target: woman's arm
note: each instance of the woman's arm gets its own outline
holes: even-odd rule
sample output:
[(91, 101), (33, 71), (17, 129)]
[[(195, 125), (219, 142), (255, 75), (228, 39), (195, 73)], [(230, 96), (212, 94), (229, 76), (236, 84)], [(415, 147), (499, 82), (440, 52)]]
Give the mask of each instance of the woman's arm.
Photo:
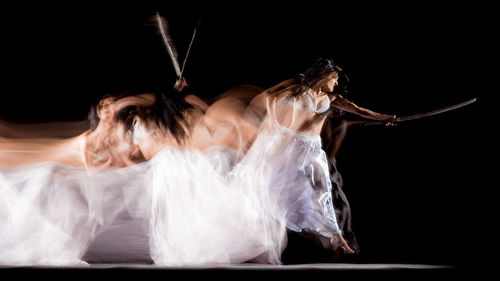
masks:
[(115, 101), (113, 105), (115, 113), (126, 107), (134, 105), (139, 106), (152, 106), (155, 102), (155, 95), (151, 93), (143, 93), (145, 94), (140, 94), (138, 95), (121, 98)]
[(284, 89), (285, 89), (294, 84), (297, 84), (297, 82), (295, 78), (293, 78), (284, 81), (278, 84), (263, 91), (261, 94), (265, 94), (270, 95), (274, 94)]
[[(249, 104), (247, 112), (251, 112), (251, 116), (257, 116), (258, 120), (262, 120), (267, 113), (270, 105), (270, 102), (276, 100), (270, 97), (279, 96), (284, 94), (290, 94), (291, 92), (287, 93), (288, 88), (294, 85), (298, 85), (295, 79), (288, 79), (276, 85), (261, 92), (252, 99)], [(273, 104), (274, 107), (274, 101)]]
[(185, 101), (193, 106), (198, 108), (199, 109), (203, 112), (206, 112), (209, 106), (209, 105), (200, 98), (197, 96), (193, 94), (189, 94), (184, 97)]
[(392, 121), (396, 118), (394, 115), (381, 114), (370, 110), (365, 108), (360, 107), (337, 94), (336, 94), (331, 98), (332, 102), (332, 106), (338, 109), (345, 111), (373, 120)]

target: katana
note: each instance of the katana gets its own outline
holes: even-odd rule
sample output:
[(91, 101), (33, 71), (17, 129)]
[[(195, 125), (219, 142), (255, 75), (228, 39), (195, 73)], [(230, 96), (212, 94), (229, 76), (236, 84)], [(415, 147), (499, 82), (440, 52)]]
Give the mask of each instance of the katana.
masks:
[(158, 12), (156, 14), (156, 18), (159, 29), (167, 50), (170, 57), (172, 61), (178, 79), (180, 79), (182, 74), (177, 59), (177, 54), (175, 50), (174, 46), (171, 40), (167, 34), (166, 21), (160, 16)]
[(183, 76), (184, 70), (188, 56), (190, 52), (192, 45), (196, 35), (197, 30), (202, 19), (200, 19), (194, 29), (192, 37), (187, 51), (183, 63), (182, 68), (180, 68), (177, 56), (177, 52), (175, 50), (175, 46), (171, 38), (168, 33), (166, 21), (163, 17), (160, 16), (158, 12), (156, 14), (156, 18), (159, 29), (166, 47), (169, 55), (171, 59), (177, 76), (177, 80), (181, 80)]
[[(466, 106), (475, 102), (477, 98), (474, 98), (467, 101), (457, 104), (443, 108), (423, 113), (416, 114), (399, 117), (395, 117), (395, 123), (396, 123), (413, 120), (431, 116), (439, 114), (460, 108)], [(388, 122), (380, 121), (360, 121), (358, 122), (365, 126), (372, 125), (382, 125), (387, 123)]]
[(431, 116), (442, 113), (460, 108), (473, 103), (476, 101), (476, 97), (467, 101), (458, 104), (443, 108), (423, 113), (404, 116), (402, 117), (397, 117), (395, 121), (397, 122), (401, 122), (413, 120)]
[(186, 54), (183, 63), (182, 68), (181, 70), (179, 79), (181, 79), (183, 74), (186, 62), (192, 46), (193, 42), (195, 38), (198, 27), (200, 25), (201, 19), (200, 19), (194, 29), (192, 37)]

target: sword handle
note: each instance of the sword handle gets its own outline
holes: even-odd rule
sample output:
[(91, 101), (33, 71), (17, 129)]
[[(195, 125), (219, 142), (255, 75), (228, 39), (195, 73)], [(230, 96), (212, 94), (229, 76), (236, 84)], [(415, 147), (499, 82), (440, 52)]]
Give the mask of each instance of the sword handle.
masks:
[(361, 122), (361, 126), (366, 126), (381, 125), (385, 125), (386, 123), (387, 122), (379, 121), (367, 121), (362, 123)]
[(380, 120), (374, 121), (367, 121), (362, 123), (362, 126), (382, 125), (389, 126), (396, 126), (399, 121), (397, 116), (395, 115), (393, 115), (393, 120), (391, 121), (384, 121)]

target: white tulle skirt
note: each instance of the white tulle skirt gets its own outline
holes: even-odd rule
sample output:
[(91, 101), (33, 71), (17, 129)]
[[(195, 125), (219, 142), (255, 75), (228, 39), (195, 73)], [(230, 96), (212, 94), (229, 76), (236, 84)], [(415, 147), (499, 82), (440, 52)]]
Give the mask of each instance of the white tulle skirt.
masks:
[(260, 202), (253, 199), (262, 195), (253, 190), (235, 188), (221, 170), (216, 169), (205, 153), (192, 149), (166, 148), (155, 156), (150, 163), (151, 198), (150, 241), (152, 258), (156, 264), (193, 264), (240, 263), (259, 256), (271, 263), (280, 263), (280, 255), (287, 240), (284, 225), (269, 214)]
[(262, 130), (250, 149), (232, 172), (233, 181), (249, 189), (258, 188), (262, 194), (268, 193), (272, 214), (278, 219), (285, 222), (288, 229), (297, 232), (308, 231), (324, 237), (330, 237), (341, 232), (338, 225), (332, 201), (332, 188), (327, 157), (321, 146), (321, 136), (311, 136), (295, 132), (277, 124), (270, 129)]
[(216, 146), (202, 152), (196, 149), (172, 147), (164, 148), (149, 161), (133, 166), (90, 173), (82, 167), (50, 162), (0, 169), (0, 264), (31, 265), (73, 265), (88, 262), (129, 262), (146, 261), (164, 265), (187, 265), (241, 263), (255, 258), (278, 265), (286, 243), (286, 230), (310, 231), (326, 238), (340, 232), (332, 203), (330, 174), (326, 154), (322, 149), (320, 137), (301, 134), (279, 126), (261, 131), (244, 157), (228, 147)]
[(40, 164), (0, 170), (0, 264), (21, 264), (25, 265), (42, 264), (55, 265), (82, 264), (81, 257), (97, 226), (87, 197), (91, 188), (91, 181), (82, 170), (66, 165), (55, 163), (40, 163)]
[(233, 164), (229, 158), (231, 151), (219, 148), (206, 153), (192, 149), (165, 148), (150, 161), (126, 168), (90, 173), (81, 168), (55, 163), (43, 163), (0, 170), (0, 264), (45, 265), (73, 265), (88, 262), (129, 262), (150, 260), (156, 264), (179, 265), (240, 263), (257, 257), (270, 263), (279, 264), (281, 254), (286, 243), (286, 229), (284, 223), (269, 211), (273, 206), (268, 194), (259, 189), (251, 189), (234, 186), (227, 174)]

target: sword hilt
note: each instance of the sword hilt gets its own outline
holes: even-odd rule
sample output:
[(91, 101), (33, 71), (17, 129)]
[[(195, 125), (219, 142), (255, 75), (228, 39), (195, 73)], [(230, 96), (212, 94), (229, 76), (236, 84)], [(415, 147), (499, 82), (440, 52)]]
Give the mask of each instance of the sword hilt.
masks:
[(361, 122), (361, 126), (366, 126), (381, 125), (386, 125), (387, 123), (388, 122), (380, 121), (367, 121), (362, 123)]

